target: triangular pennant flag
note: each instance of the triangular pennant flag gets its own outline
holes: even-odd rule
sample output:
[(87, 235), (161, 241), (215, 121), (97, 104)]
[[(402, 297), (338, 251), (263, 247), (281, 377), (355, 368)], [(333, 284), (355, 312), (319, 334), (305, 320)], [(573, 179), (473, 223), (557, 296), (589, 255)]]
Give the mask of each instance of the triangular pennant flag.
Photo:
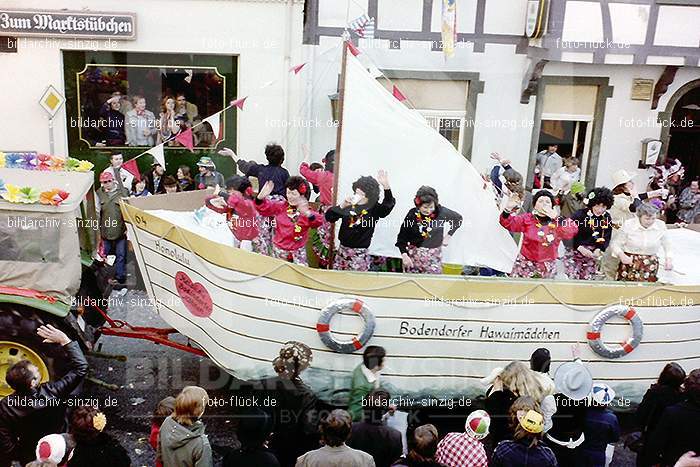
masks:
[(292, 67), (289, 71), (291, 72), (293, 71), (295, 75), (299, 73), (301, 70), (306, 64), (306, 62), (305, 62), (298, 65)]
[(136, 159), (131, 159), (131, 160), (124, 162), (121, 167), (128, 172), (133, 175), (135, 179), (139, 180), (141, 179), (141, 175), (136, 162)]
[(231, 101), (230, 105), (235, 106), (239, 109), (242, 110), (245, 102), (248, 96), (245, 96), (245, 97), (237, 99), (233, 101)]
[(161, 144), (156, 146), (152, 148), (148, 151), (147, 152), (152, 155), (156, 162), (158, 162), (164, 169), (165, 167), (164, 148), (162, 142)]
[(346, 41), (348, 48), (348, 49), (352, 55), (356, 57), (361, 53), (359, 49), (355, 46), (353, 45), (351, 41)]
[(220, 112), (218, 112), (204, 119), (203, 122), (209, 123), (211, 127), (216, 139), (220, 139)]
[(187, 148), (193, 152), (194, 145), (193, 142), (193, 136), (192, 129), (188, 128), (187, 130), (183, 131), (176, 136), (175, 139), (177, 141)]
[(395, 98), (401, 102), (405, 101), (407, 99), (405, 95), (394, 85), (393, 84), (392, 93)]

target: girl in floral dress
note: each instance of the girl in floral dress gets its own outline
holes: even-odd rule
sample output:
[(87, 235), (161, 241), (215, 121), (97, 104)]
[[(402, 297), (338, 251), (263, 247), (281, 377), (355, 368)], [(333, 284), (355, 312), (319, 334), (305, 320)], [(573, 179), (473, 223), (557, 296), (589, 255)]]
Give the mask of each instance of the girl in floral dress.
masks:
[[(409, 210), (400, 228), (396, 244), (402, 255), (403, 265), (405, 272), (416, 273), (442, 274), (442, 247), (448, 245), (450, 239), (454, 233), (462, 224), (462, 215), (439, 204), (438, 195), (434, 188), (427, 186), (423, 186), (417, 191), (414, 201), (415, 207)], [(450, 223), (450, 229), (445, 235), (444, 230), (445, 221)]]
[(517, 206), (517, 200), (509, 199), (500, 218), (500, 224), (511, 232), (521, 232), (523, 236), (521, 248), (510, 275), (512, 277), (537, 278), (554, 278), (556, 271), (557, 250), (562, 239), (572, 239), (577, 232), (578, 228), (574, 222), (560, 218), (553, 209), (554, 197), (548, 190), (540, 190), (533, 197), (534, 212), (517, 215), (512, 215), (511, 211)]
[[(381, 170), (377, 176), (377, 180), (368, 176), (361, 177), (353, 183), (352, 187), (354, 194), (346, 198), (340, 205), (329, 208), (325, 214), (325, 219), (330, 223), (341, 219), (341, 225), (339, 231), (339, 245), (336, 251), (333, 265), (336, 270), (370, 271), (371, 259), (368, 251), (378, 219), (388, 216), (394, 208), (395, 200), (392, 194), (386, 172)], [(380, 183), (384, 191), (383, 200), (379, 204), (379, 187)]]
[(274, 218), (274, 235), (272, 239), (272, 256), (295, 264), (308, 265), (306, 250), (306, 245), (309, 229), (320, 226), (323, 221), (322, 216), (317, 212), (310, 209), (308, 203), (311, 189), (309, 185), (302, 177), (292, 176), (286, 181), (286, 200), (269, 199), (274, 187), (274, 182), (270, 180), (264, 184), (256, 199), (256, 208), (261, 215)]
[(612, 220), (608, 211), (614, 203), (614, 198), (611, 190), (604, 187), (593, 189), (584, 200), (587, 207), (577, 210), (571, 217), (578, 227), (578, 231), (573, 240), (573, 249), (568, 251), (564, 258), (564, 262), (567, 275), (570, 279), (591, 280), (597, 273), (597, 263), (609, 245), (612, 233)]

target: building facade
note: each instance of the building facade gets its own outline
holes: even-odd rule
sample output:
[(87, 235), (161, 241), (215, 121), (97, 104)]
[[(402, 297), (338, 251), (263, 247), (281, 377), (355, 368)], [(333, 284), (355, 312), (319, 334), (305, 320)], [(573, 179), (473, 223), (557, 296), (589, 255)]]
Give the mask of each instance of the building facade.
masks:
[[(618, 169), (634, 170), (653, 159), (653, 150), (643, 156), (644, 142), (660, 141), (659, 161), (665, 156), (681, 159), (688, 168), (688, 178), (700, 176), (700, 28), (700, 3), (696, 0), (637, 0), (631, 1), (515, 0), (507, 2), (457, 0), (457, 37), (454, 56), (445, 59), (441, 46), (441, 0), (307, 0), (305, 7), (304, 43), (313, 49), (313, 115), (331, 115), (327, 96), (336, 93), (339, 55), (335, 49), (348, 22), (364, 14), (375, 19), (374, 39), (362, 38), (351, 32), (354, 41), (384, 75), (407, 96), (407, 104), (419, 111), (482, 172), (491, 166), (490, 152), (498, 152), (512, 160), (513, 166), (533, 182), (535, 153), (550, 144), (558, 144), (561, 156), (575, 155), (581, 160), (582, 176), (588, 186), (611, 184), (610, 174)], [(315, 154), (334, 144), (333, 132), (311, 134)], [(640, 176), (636, 181), (643, 186), (647, 178)], [(417, 160), (426, 155), (409, 155)]]
[[(146, 99), (146, 118), (151, 112), (158, 125), (165, 98), (183, 94), (187, 102), (187, 118), (190, 125), (219, 111), (236, 98), (248, 97), (242, 110), (227, 110), (221, 118), (221, 141), (215, 148), (211, 143), (212, 135), (195, 135), (196, 149), (193, 154), (174, 143), (166, 144), (165, 153), (169, 173), (174, 173), (178, 163), (192, 164), (200, 155), (211, 155), (227, 175), (234, 169), (229, 158), (215, 155), (222, 145), (229, 147), (245, 158), (264, 160), (263, 150), (266, 143), (288, 139), (287, 129), (274, 122), (290, 120), (294, 111), (299, 107), (303, 81), (294, 79), (287, 69), (301, 60), (303, 2), (296, 0), (188, 0), (172, 2), (162, 0), (106, 1), (64, 1), (60, 10), (38, 0), (8, 1), (0, 6), (0, 55), (2, 100), (6, 110), (0, 118), (2, 132), (0, 150), (50, 152), (77, 157), (93, 160), (100, 171), (111, 152), (122, 152), (127, 160), (159, 142), (157, 131), (131, 143), (127, 138), (105, 136), (104, 127), (106, 119), (101, 117), (102, 105), (117, 92), (121, 97), (121, 111), (128, 125), (128, 111), (134, 96), (141, 95)], [(50, 137), (48, 116), (38, 103), (49, 85), (67, 99), (52, 120), (53, 132)], [(115, 17), (120, 22), (126, 32), (111, 31), (109, 26)], [(145, 156), (139, 163), (146, 170), (152, 159)]]

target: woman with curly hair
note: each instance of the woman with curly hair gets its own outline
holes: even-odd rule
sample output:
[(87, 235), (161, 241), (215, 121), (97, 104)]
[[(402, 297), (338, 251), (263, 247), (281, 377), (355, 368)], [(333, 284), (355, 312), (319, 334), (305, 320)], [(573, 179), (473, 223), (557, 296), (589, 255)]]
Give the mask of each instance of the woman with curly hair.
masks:
[(614, 203), (614, 198), (611, 190), (605, 187), (600, 187), (591, 191), (584, 200), (587, 207), (578, 210), (571, 216), (571, 220), (578, 226), (578, 231), (573, 240), (573, 249), (564, 257), (564, 263), (567, 275), (570, 279), (589, 280), (595, 276), (597, 271), (597, 263), (609, 245), (612, 233), (612, 220), (608, 211)]
[(132, 464), (125, 448), (114, 438), (104, 431), (107, 423), (106, 416), (95, 407), (91, 406), (79, 406), (73, 410), (70, 416), (69, 432), (74, 438), (76, 445), (72, 458), (68, 463), (68, 467), (128, 467)]
[(577, 231), (577, 227), (575, 223), (562, 219), (554, 209), (554, 196), (547, 190), (540, 190), (533, 197), (534, 208), (532, 213), (513, 214), (513, 210), (517, 207), (517, 199), (509, 199), (501, 215), (500, 220), (501, 225), (511, 232), (521, 232), (523, 236), (521, 248), (510, 275), (511, 277), (538, 278), (550, 279), (555, 277), (559, 243), (563, 240), (573, 238)]
[(274, 188), (274, 182), (267, 181), (258, 194), (255, 201), (257, 210), (261, 215), (274, 218), (274, 235), (272, 241), (272, 256), (279, 259), (301, 265), (308, 265), (306, 247), (309, 229), (320, 226), (324, 218), (317, 212), (310, 209), (309, 202), (311, 188), (307, 181), (298, 176), (291, 176), (286, 183), (286, 200), (268, 198)]
[[(442, 247), (447, 247), (451, 237), (462, 224), (462, 216), (458, 213), (439, 204), (438, 194), (435, 189), (429, 186), (422, 186), (418, 190), (414, 199), (415, 206), (409, 210), (401, 226), (397, 239), (396, 245), (401, 252), (404, 270), (411, 273), (442, 274)], [(450, 229), (445, 233), (445, 222), (450, 224)]]
[[(388, 216), (394, 208), (395, 200), (390, 189), (387, 173), (383, 170), (378, 173), (376, 181), (373, 177), (367, 176), (360, 177), (352, 185), (353, 195), (345, 198), (338, 206), (333, 206), (326, 211), (325, 217), (328, 222), (335, 222), (340, 219), (341, 223), (339, 231), (339, 244), (336, 250), (333, 268), (337, 270), (369, 271), (371, 260), (368, 251), (378, 219)], [(380, 183), (383, 189), (383, 199), (379, 203)]]

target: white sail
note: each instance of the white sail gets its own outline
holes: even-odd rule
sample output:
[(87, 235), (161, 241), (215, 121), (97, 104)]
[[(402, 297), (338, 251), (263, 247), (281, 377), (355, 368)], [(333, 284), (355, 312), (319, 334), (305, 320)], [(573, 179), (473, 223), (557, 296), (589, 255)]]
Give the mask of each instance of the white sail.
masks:
[(453, 146), (427, 123), (423, 117), (400, 102), (366, 71), (357, 58), (348, 53), (346, 71), (342, 121), (341, 152), (338, 168), (339, 177), (338, 200), (350, 194), (352, 182), (362, 175), (375, 175), (381, 168), (388, 171), (393, 194), (398, 202), (390, 216), (380, 222), (376, 229), (370, 250), (372, 254), (394, 257), (401, 256), (395, 245), (400, 226), (413, 201), (417, 189), (422, 185), (429, 185), (437, 190), (441, 204), (460, 213), (464, 219), (463, 226), (457, 231), (450, 244), (443, 252), (443, 261), (454, 264), (488, 266), (501, 271), (510, 272), (517, 253), (517, 247), (511, 236), (498, 222), (499, 213), (490, 188), (485, 189), (481, 175)]

